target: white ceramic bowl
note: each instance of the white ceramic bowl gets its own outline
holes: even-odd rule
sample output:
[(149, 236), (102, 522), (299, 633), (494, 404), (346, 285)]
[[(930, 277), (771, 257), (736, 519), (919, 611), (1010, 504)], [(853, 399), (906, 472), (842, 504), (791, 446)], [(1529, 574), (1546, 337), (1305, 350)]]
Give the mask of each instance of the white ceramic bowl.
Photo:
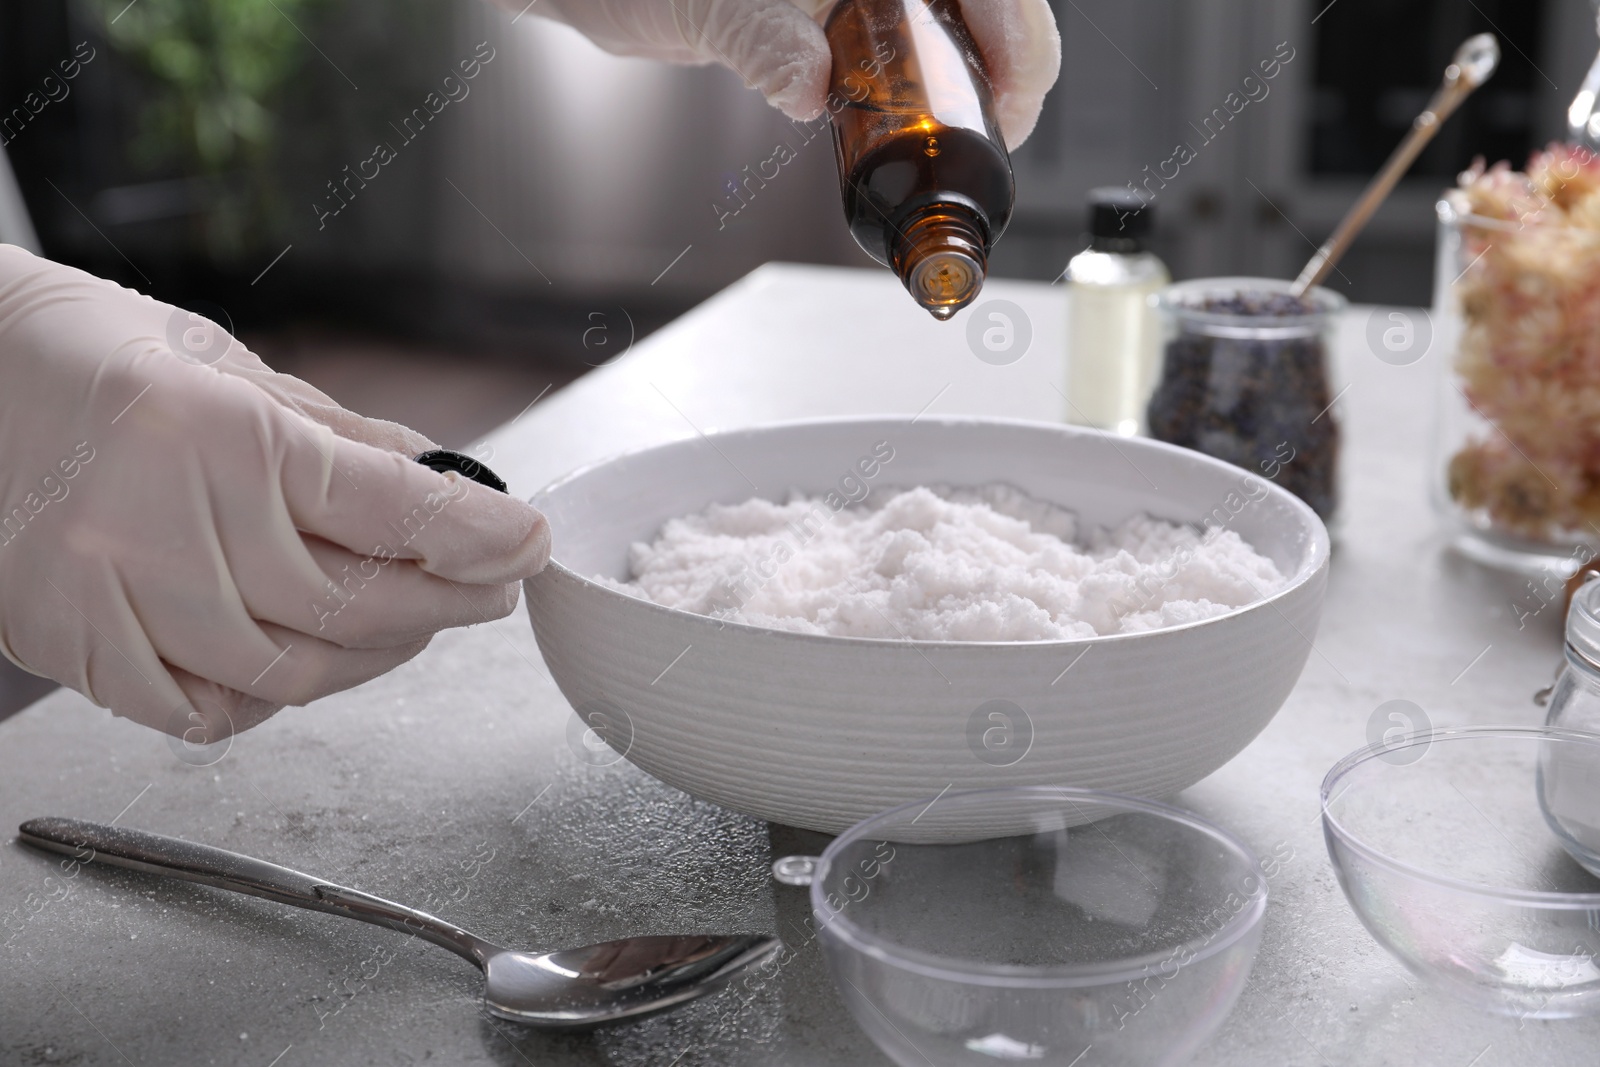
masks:
[[(1184, 448), (1051, 424), (931, 417), (811, 420), (686, 439), (620, 456), (563, 477), (532, 498), (552, 523), (556, 555), (525, 587), (528, 612), (549, 670), (584, 722), (635, 765), (688, 793), (767, 820), (834, 833), (885, 809), (944, 791), (1027, 785), (1066, 785), (1150, 797), (1169, 796), (1220, 767), (1254, 738), (1281, 706), (1298, 678), (1316, 632), (1329, 562), (1328, 533), (1308, 506), (1262, 477)], [(1000, 481), (1074, 510), (1084, 523), (1111, 524), (1140, 511), (1174, 521), (1224, 520), (1292, 580), (1279, 594), (1210, 620), (1153, 632), (1044, 642), (933, 642), (804, 635), (712, 619), (627, 596), (592, 580), (596, 574), (625, 579), (629, 544), (654, 538), (665, 520), (758, 495), (780, 499), (792, 488), (812, 494), (935, 484), (970, 486)], [(866, 482), (858, 466), (886, 441), (894, 456)]]

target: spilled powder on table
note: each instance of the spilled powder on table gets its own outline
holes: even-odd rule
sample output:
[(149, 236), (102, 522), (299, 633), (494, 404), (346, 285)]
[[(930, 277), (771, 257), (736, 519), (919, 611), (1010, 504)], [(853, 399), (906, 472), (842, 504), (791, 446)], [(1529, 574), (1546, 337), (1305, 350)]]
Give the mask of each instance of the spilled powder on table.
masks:
[(779, 630), (841, 636), (960, 641), (1058, 640), (1154, 630), (1211, 618), (1278, 592), (1288, 584), (1275, 565), (1230, 529), (1177, 524), (1138, 514), (1112, 528), (1080, 528), (1074, 513), (1002, 483), (971, 489), (924, 487), (892, 492), (881, 506), (833, 510), (821, 500), (793, 494), (782, 504), (758, 498), (667, 521), (653, 543), (635, 543), (630, 550), (630, 582), (596, 578), (614, 589), (667, 606)]

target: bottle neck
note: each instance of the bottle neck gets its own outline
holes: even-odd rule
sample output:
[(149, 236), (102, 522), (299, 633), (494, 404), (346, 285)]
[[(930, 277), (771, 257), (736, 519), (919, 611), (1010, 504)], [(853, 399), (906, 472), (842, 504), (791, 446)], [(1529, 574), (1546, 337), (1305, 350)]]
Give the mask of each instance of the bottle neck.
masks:
[(914, 299), (938, 319), (947, 320), (976, 296), (984, 282), (987, 263), (987, 245), (982, 224), (970, 209), (958, 204), (938, 203), (920, 211), (898, 230), (892, 241), (890, 264)]
[(1098, 234), (1092, 236), (1090, 251), (1127, 255), (1135, 255), (1145, 251), (1143, 242), (1136, 238)]
[(1564, 649), (1566, 661), (1571, 675), (1586, 688), (1593, 692), (1600, 693), (1600, 665), (1591, 660), (1587, 654), (1568, 642)]

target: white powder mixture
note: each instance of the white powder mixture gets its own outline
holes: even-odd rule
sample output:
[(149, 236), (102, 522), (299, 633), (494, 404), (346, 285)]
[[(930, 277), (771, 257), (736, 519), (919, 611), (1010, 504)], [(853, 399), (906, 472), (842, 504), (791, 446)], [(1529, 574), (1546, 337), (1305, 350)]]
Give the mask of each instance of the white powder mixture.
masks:
[(860, 637), (964, 641), (1053, 640), (1152, 630), (1214, 617), (1282, 590), (1288, 580), (1232, 530), (1176, 524), (1140, 515), (1110, 529), (1079, 530), (1075, 514), (1000, 483), (975, 489), (920, 488), (890, 493), (882, 506), (833, 509), (823, 500), (794, 495), (784, 504), (757, 498), (666, 522), (655, 542), (633, 544), (630, 555), (631, 583), (599, 579), (619, 590), (667, 606), (781, 630)]

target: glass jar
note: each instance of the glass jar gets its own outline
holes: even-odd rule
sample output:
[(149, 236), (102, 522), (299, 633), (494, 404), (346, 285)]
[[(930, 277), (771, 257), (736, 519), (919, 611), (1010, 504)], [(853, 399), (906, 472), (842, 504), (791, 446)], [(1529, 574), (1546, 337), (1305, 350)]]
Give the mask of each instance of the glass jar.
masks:
[[(1547, 726), (1600, 735), (1600, 581), (1590, 579), (1573, 594), (1566, 621), (1565, 663), (1550, 694)], [(1568, 852), (1589, 871), (1600, 877), (1600, 781), (1576, 750), (1564, 753), (1565, 746), (1548, 746), (1548, 751), (1541, 753), (1538, 784), (1541, 806), (1547, 821)]]
[(1297, 494), (1329, 523), (1337, 508), (1339, 432), (1328, 358), (1338, 318), (1348, 302), (1340, 295), (1318, 287), (1301, 299), (1290, 295), (1291, 282), (1266, 278), (1227, 277), (1191, 280), (1166, 287), (1155, 298), (1163, 325), (1163, 369), (1146, 414), (1150, 436), (1232, 462)]
[(1434, 304), (1435, 343), (1442, 357), (1433, 499), (1453, 544), (1469, 559), (1530, 576), (1552, 570), (1569, 576), (1600, 547), (1600, 231), (1541, 222), (1535, 213), (1513, 221), (1470, 214), (1463, 192), (1450, 189), (1437, 204), (1438, 234)]

